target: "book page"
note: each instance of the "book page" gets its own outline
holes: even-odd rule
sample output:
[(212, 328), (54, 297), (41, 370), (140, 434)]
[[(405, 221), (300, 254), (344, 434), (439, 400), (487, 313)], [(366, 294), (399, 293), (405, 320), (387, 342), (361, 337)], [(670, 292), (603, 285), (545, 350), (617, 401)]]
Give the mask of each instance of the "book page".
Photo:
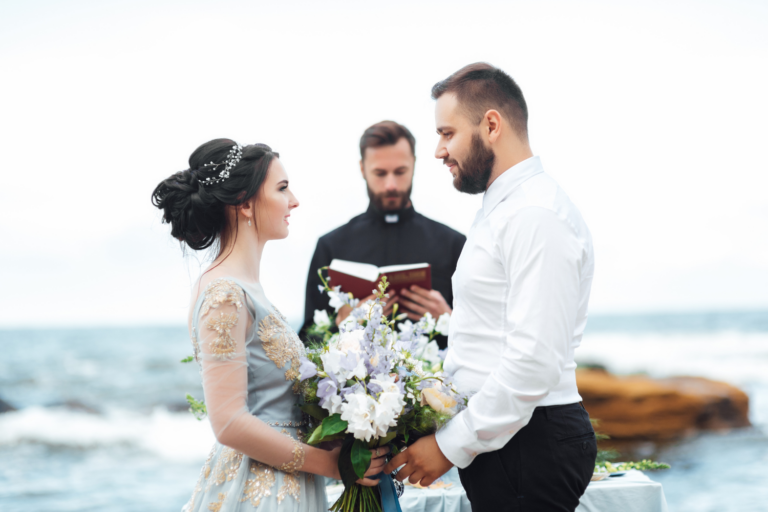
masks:
[(372, 282), (373, 283), (378, 282), (379, 270), (376, 266), (369, 264), (348, 261), (344, 260), (334, 259), (328, 267), (332, 270)]
[(381, 267), (377, 270), (381, 273), (387, 273), (418, 269), (422, 268), (426, 268), (430, 266), (428, 263), (420, 263), (416, 264), (393, 265), (389, 266)]

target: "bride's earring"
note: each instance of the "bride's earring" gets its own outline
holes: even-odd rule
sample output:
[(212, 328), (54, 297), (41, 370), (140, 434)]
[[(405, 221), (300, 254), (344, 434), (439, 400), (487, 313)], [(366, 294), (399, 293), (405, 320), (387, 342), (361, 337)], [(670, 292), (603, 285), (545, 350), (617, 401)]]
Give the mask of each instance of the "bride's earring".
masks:
[(251, 225), (251, 221), (249, 218), (248, 223), (249, 228)]

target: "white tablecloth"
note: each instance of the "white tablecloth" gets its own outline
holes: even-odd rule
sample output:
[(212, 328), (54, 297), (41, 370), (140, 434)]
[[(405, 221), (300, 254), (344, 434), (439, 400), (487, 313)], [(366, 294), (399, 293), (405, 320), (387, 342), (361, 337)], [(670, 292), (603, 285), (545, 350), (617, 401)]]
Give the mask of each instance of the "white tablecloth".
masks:
[[(667, 512), (667, 506), (661, 484), (653, 481), (640, 471), (629, 471), (624, 476), (608, 478), (598, 482), (591, 482), (581, 500), (576, 512)], [(406, 486), (400, 501), (403, 512), (471, 512), (471, 507), (460, 481), (457, 470), (454, 468), (441, 478), (444, 483), (453, 485), (438, 489), (422, 489)], [(329, 506), (335, 502), (341, 491), (340, 486), (328, 486)]]

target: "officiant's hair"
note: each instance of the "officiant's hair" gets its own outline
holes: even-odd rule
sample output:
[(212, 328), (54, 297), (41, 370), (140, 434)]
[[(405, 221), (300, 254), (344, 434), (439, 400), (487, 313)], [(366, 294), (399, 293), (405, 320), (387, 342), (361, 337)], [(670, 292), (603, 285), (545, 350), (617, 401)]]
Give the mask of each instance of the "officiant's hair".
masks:
[(448, 77), (434, 85), (431, 92), (432, 98), (436, 100), (445, 93), (455, 93), (459, 104), (464, 112), (474, 124), (479, 124), (487, 111), (493, 109), (500, 112), (512, 126), (520, 138), (527, 139), (527, 131), (528, 111), (526, 102), (520, 88), (512, 78), (502, 70), (486, 63), (480, 62), (465, 66)]
[(375, 148), (383, 146), (395, 145), (400, 139), (405, 138), (409, 143), (412, 154), (415, 159), (415, 138), (407, 127), (393, 121), (387, 120), (376, 123), (366, 129), (361, 137), (359, 146), (360, 150), (361, 160), (365, 160), (365, 150), (368, 148)]
[(171, 224), (171, 235), (194, 250), (206, 249), (218, 241), (220, 250), (225, 244), (222, 238), (227, 232), (226, 206), (243, 204), (257, 195), (266, 179), (270, 163), (280, 155), (265, 144), (250, 145), (242, 147), (242, 156), (235, 166), (230, 169), (229, 177), (213, 184), (204, 185), (202, 181), (209, 177), (218, 178), (221, 167), (203, 167), (211, 162), (217, 163), (226, 161), (230, 151), (237, 144), (229, 139), (214, 139), (198, 147), (189, 158), (189, 169), (178, 172), (158, 184), (152, 195), (152, 204), (163, 211), (163, 222)]

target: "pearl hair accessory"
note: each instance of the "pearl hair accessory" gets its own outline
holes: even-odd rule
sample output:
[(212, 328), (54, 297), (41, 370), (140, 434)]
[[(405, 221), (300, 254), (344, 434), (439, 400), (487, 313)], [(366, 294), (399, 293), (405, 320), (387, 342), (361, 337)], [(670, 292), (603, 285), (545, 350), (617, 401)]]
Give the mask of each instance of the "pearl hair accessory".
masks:
[(219, 174), (217, 178), (209, 177), (199, 182), (203, 185), (207, 186), (221, 182), (230, 177), (230, 171), (235, 167), (242, 157), (242, 148), (239, 144), (235, 144), (229, 152), (224, 162), (216, 164), (217, 163), (212, 162), (203, 165), (202, 168), (213, 168), (214, 170), (220, 166), (224, 165), (225, 167)]

